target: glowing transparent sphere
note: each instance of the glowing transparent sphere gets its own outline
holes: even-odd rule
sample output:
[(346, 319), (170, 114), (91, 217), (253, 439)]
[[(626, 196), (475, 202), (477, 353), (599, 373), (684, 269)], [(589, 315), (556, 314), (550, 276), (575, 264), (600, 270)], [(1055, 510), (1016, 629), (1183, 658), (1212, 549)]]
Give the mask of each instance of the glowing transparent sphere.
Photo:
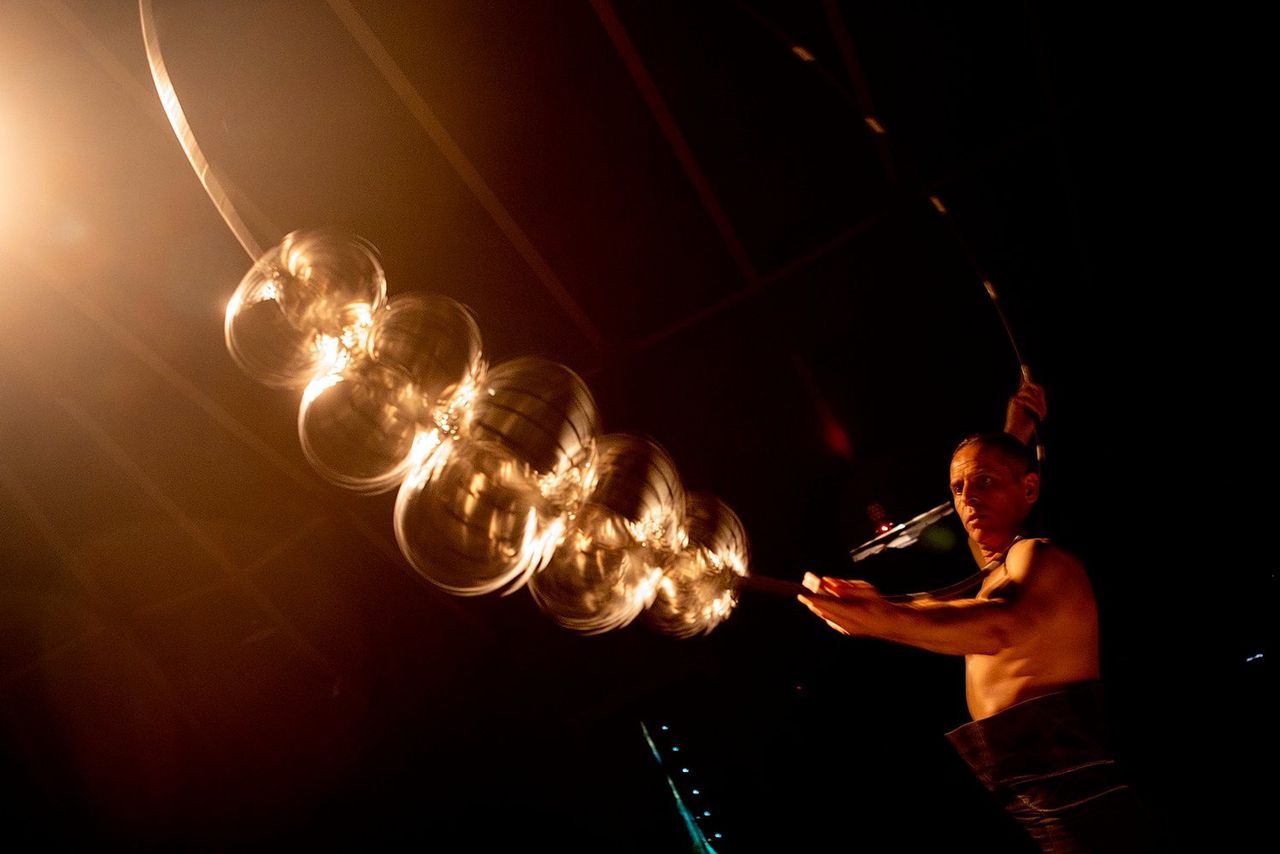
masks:
[(374, 361), (400, 369), (411, 378), (429, 405), (435, 402), (447, 389), (466, 381), (474, 381), (481, 372), (481, 335), (473, 317), (464, 306), (446, 296), (411, 293), (393, 297), (384, 311), (378, 313), (368, 339), (368, 350)]
[(382, 267), (372, 246), (359, 237), (320, 230), (291, 232), (280, 244), (265, 253), (241, 281), (227, 307), (224, 328), (227, 347), (235, 363), (252, 378), (272, 387), (301, 387), (331, 368), (339, 361), (342, 351), (359, 349), (376, 312), (386, 300), (386, 286)]
[(493, 442), (502, 446), (534, 473), (540, 493), (562, 507), (571, 508), (580, 498), (588, 467), (593, 457), (599, 422), (595, 403), (585, 383), (567, 366), (539, 358), (523, 357), (504, 362), (492, 368), (484, 378), (472, 404), (468, 422), (469, 434), (473, 439)]
[(458, 595), (477, 595), (500, 590), (507, 594), (522, 586), (533, 572), (545, 565), (564, 532), (564, 515), (540, 494), (533, 473), (506, 448), (493, 442), (447, 441), (438, 447), (402, 483), (395, 507), (395, 532), (403, 554), (421, 575), (441, 588)]
[(454, 300), (438, 295), (409, 294), (396, 297), (374, 315), (366, 340), (358, 341), (355, 350), (342, 349), (332, 370), (310, 382), (299, 409), (299, 434), (304, 454), (318, 472), (333, 483), (357, 491), (371, 493), (393, 488), (441, 439), (433, 419), (438, 396), (464, 386), (472, 388), (482, 367), (479, 332), (469, 312)]
[(684, 494), (674, 465), (662, 447), (644, 438), (611, 433), (598, 440), (596, 460), (588, 476), (587, 493), (573, 526), (545, 569), (532, 576), (528, 587), (539, 607), (563, 626), (586, 633), (598, 633), (627, 625), (651, 602), (664, 564), (670, 559), (683, 518)]
[(687, 543), (668, 564), (658, 584), (653, 603), (645, 612), (645, 621), (657, 630), (675, 637), (684, 638), (708, 632), (729, 616), (736, 604), (739, 580), (746, 575), (749, 562), (749, 547), (744, 527), (732, 510), (716, 497), (703, 493), (691, 493), (687, 499), (685, 520)]
[(335, 484), (362, 493), (378, 493), (392, 488), (402, 480), (417, 457), (422, 455), (433, 438), (419, 428), (425, 410), (418, 389), (406, 373), (363, 357), (352, 360), (343, 370), (317, 378), (308, 385), (299, 409), (298, 430), (303, 453), (318, 473)]

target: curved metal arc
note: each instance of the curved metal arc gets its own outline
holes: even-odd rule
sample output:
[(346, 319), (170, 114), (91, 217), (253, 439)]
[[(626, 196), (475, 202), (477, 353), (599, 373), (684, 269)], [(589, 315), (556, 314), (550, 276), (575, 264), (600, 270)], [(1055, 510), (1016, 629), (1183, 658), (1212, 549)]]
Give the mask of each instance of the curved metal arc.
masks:
[(211, 201), (230, 230), (252, 261), (256, 262), (263, 254), (263, 250), (231, 201), (225, 189), (199, 145), (181, 104), (164, 61), (151, 0), (139, 0), (139, 12), (146, 54), (155, 87), (171, 126), (191, 165)]

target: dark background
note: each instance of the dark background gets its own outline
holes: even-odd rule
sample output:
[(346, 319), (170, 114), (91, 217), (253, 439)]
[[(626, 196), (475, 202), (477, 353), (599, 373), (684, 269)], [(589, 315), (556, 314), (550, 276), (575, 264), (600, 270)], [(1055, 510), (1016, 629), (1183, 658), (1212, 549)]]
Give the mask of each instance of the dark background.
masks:
[[(433, 119), (407, 109), (326, 3), (156, 2), (165, 59), (197, 137), (264, 247), (293, 229), (327, 224), (357, 231), (381, 250), (391, 293), (435, 289), (475, 309), (490, 362), (535, 353), (569, 364), (589, 381), (608, 429), (651, 434), (670, 450), (688, 487), (713, 490), (738, 511), (752, 539), (753, 572), (783, 578), (848, 571), (847, 550), (873, 535), (878, 513), (898, 522), (944, 500), (948, 450), (968, 431), (998, 427), (1019, 369), (968, 255), (997, 286), (1028, 363), (1050, 396), (1043, 527), (1086, 561), (1100, 602), (1104, 671), (1123, 762), (1156, 815), (1187, 848), (1233, 848), (1259, 829), (1273, 767), (1271, 668), (1274, 568), (1240, 468), (1267, 475), (1263, 346), (1268, 267), (1245, 260), (1261, 233), (1240, 199), (1265, 195), (1251, 141), (1258, 100), (1248, 21), (1151, 19), (1086, 4), (543, 2), (354, 5)], [(30, 0), (0, 6), (0, 742), (10, 838), (208, 846), (377, 841), (439, 849), (687, 850), (667, 774), (719, 851), (1027, 849), (940, 736), (966, 720), (961, 661), (834, 634), (792, 601), (751, 594), (711, 636), (674, 642), (637, 625), (593, 639), (559, 630), (527, 596), (456, 600), (420, 581), (394, 550), (390, 496), (355, 498), (309, 472), (294, 435), (297, 394), (263, 389), (236, 371), (222, 344), (221, 310), (249, 263), (194, 179), (153, 92), (133, 3)]]

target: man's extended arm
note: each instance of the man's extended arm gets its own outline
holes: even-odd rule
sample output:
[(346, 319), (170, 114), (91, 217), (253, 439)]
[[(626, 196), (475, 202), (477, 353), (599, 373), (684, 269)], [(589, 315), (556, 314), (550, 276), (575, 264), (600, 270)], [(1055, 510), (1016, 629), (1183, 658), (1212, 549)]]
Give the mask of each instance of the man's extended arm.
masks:
[(1004, 566), (1009, 578), (990, 598), (896, 603), (885, 600), (868, 583), (831, 578), (807, 579), (807, 586), (826, 597), (800, 597), (803, 603), (839, 631), (849, 635), (875, 637), (949, 655), (992, 654), (1022, 640), (1052, 603), (1054, 579), (1063, 569), (1047, 544), (1029, 541), (1013, 547)]

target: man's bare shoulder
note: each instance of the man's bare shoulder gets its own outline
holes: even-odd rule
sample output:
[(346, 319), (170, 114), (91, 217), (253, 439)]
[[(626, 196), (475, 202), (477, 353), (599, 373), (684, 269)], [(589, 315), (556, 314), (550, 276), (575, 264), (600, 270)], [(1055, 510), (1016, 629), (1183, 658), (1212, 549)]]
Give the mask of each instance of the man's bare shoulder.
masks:
[(1083, 565), (1077, 557), (1046, 538), (1021, 539), (1011, 547), (1006, 557), (1006, 569), (1010, 577), (1024, 584), (1084, 577)]

